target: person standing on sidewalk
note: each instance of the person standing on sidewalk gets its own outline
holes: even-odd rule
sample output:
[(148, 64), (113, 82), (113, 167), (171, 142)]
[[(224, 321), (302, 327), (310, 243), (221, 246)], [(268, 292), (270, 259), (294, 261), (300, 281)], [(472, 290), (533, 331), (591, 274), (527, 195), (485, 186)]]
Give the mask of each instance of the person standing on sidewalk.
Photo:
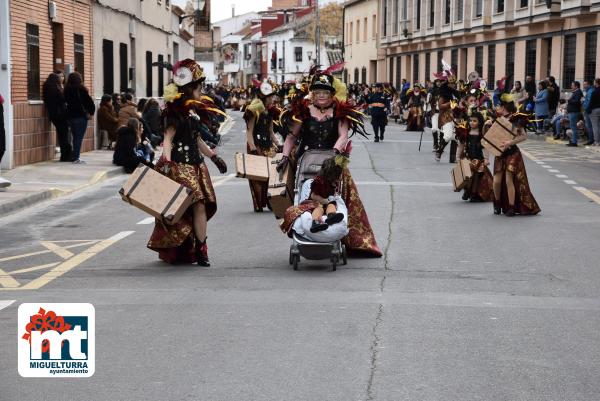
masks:
[(71, 161), (72, 146), (69, 139), (68, 130), (69, 126), (67, 120), (67, 110), (65, 100), (63, 93), (63, 77), (62, 72), (58, 71), (50, 74), (43, 85), (43, 94), (44, 104), (50, 120), (55, 127), (60, 150), (60, 162), (67, 162)]
[(556, 83), (555, 78), (551, 76), (547, 78), (548, 85), (547, 89), (549, 94), (548, 100), (549, 108), (550, 115), (555, 115), (556, 113), (560, 98), (560, 90)]
[(595, 89), (591, 82), (586, 79), (583, 84), (585, 93), (585, 97), (583, 103), (583, 110), (585, 126), (586, 132), (587, 130), (588, 140), (585, 144), (587, 146), (594, 145), (594, 135), (589, 109), (589, 104), (593, 93)]
[[(5, 139), (4, 116), (4, 110), (3, 106), (4, 100), (0, 93), (0, 161), (1, 161), (6, 149)], [(5, 179), (0, 176), (0, 188), (5, 188), (10, 186), (11, 182)]]
[(591, 96), (590, 101), (588, 107), (592, 127), (594, 134), (594, 146), (600, 146), (600, 78), (596, 78), (594, 81), (594, 90)]
[(537, 122), (537, 127), (536, 134), (544, 134), (544, 124), (545, 120), (549, 117), (548, 94), (546, 83), (545, 81), (540, 81), (538, 84), (538, 92), (534, 100), (535, 104), (535, 115)]
[(577, 146), (578, 136), (577, 122), (581, 113), (581, 102), (583, 97), (583, 93), (580, 88), (580, 84), (579, 81), (574, 81), (571, 85), (572, 94), (568, 100), (567, 106), (567, 110), (569, 121), (570, 128), (572, 132), (571, 141), (566, 145), (575, 147)]
[(80, 159), (80, 153), (83, 140), (88, 126), (88, 122), (95, 113), (95, 106), (94, 102), (90, 96), (88, 90), (83, 84), (81, 73), (74, 72), (69, 75), (65, 89), (64, 94), (67, 105), (67, 113), (68, 123), (72, 133), (73, 139), (73, 152), (71, 156), (71, 161), (76, 164), (84, 164), (85, 162)]

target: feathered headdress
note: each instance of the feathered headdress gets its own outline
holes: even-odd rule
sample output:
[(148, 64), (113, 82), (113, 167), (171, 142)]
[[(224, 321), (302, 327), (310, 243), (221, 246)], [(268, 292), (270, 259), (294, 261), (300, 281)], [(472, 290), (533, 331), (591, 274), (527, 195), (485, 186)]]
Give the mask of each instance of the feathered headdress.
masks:
[(454, 82), (456, 80), (455, 75), (453, 71), (451, 66), (444, 60), (442, 58), (441, 64), (442, 62), (442, 71), (437, 73), (433, 74), (435, 78), (444, 81)]

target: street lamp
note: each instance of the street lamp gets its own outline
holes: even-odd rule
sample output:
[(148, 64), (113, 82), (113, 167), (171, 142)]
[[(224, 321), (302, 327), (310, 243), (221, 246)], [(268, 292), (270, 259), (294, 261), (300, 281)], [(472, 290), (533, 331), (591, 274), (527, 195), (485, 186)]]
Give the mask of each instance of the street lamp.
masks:
[(309, 50), (308, 49), (307, 54), (309, 61), (313, 60), (312, 59), (313, 52)]

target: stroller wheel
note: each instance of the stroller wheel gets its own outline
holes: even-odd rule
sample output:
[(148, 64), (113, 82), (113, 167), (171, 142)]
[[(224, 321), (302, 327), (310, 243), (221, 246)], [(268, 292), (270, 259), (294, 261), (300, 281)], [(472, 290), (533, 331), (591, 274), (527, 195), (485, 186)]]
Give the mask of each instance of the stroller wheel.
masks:
[(298, 264), (300, 257), (299, 255), (292, 255), (293, 261), (293, 270), (297, 271), (298, 269)]
[(347, 265), (347, 253), (346, 246), (344, 245), (342, 245), (342, 259), (343, 265)]

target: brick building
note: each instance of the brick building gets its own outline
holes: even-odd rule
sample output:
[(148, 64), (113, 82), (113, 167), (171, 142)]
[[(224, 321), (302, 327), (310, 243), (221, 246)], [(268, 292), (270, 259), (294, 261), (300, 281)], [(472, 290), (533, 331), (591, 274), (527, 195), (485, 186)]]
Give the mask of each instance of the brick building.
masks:
[[(0, 25), (9, 28), (0, 30), (0, 63), (3, 72), (2, 81), (6, 78), (9, 83), (0, 89), (5, 91), (10, 87), (8, 96), (2, 93), (6, 99), (7, 141), (7, 152), (2, 162), (3, 167), (10, 168), (26, 164), (53, 159), (55, 155), (55, 133), (46, 116), (42, 100), (42, 84), (53, 70), (76, 71), (80, 72), (88, 89), (93, 93), (92, 29), (91, 25), (92, 11), (91, 0), (30, 0), (26, 1), (14, 0), (0, 0), (0, 10), (9, 8), (8, 13), (0, 11)], [(94, 126), (90, 124), (82, 145), (82, 152), (94, 149)]]
[[(529, 74), (537, 81), (551, 75), (555, 77), (561, 87), (566, 89), (573, 80), (589, 79), (600, 74), (598, 31), (600, 27), (600, 0), (572, 0), (552, 1), (549, 9), (545, 0), (378, 0), (379, 30), (380, 45), (386, 62), (378, 71), (376, 80), (393, 82), (397, 86), (403, 77), (412, 82), (432, 79), (432, 73), (440, 70), (441, 58), (452, 65), (460, 77), (465, 78), (469, 72), (477, 70), (491, 86), (498, 79), (505, 75), (512, 75), (514, 80), (523, 80)], [(346, 37), (346, 45), (353, 39)]]

